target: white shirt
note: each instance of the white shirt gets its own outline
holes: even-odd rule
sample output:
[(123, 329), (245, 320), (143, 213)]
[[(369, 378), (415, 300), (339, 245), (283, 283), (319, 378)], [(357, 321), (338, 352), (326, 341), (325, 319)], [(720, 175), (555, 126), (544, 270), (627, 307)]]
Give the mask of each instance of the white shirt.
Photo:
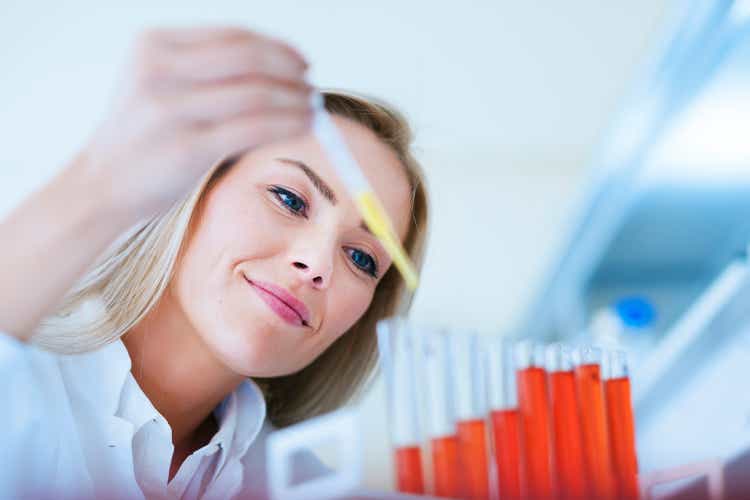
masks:
[[(273, 428), (266, 420), (266, 405), (260, 389), (248, 378), (214, 410), (220, 428), (208, 444), (187, 457), (171, 481), (167, 481), (173, 450), (170, 427), (140, 388), (130, 372), (131, 360), (123, 343), (119, 340), (95, 351), (79, 355), (59, 355), (41, 350), (0, 332), (0, 498), (67, 499), (225, 499), (234, 497), (253, 500), (266, 498), (265, 439)], [(297, 480), (324, 472), (325, 468), (310, 454), (295, 462)]]

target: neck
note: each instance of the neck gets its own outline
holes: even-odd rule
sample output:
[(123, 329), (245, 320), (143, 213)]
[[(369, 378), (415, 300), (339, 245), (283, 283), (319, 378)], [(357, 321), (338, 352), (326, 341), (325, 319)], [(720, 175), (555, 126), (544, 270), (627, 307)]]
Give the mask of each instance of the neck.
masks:
[(168, 289), (155, 307), (135, 326), (124, 335), (123, 340), (132, 360), (131, 373), (154, 406), (167, 421), (172, 429), (174, 447), (190, 445), (195, 442), (197, 432), (210, 416), (216, 406), (243, 381), (244, 377), (231, 371), (216, 358), (189, 321)]

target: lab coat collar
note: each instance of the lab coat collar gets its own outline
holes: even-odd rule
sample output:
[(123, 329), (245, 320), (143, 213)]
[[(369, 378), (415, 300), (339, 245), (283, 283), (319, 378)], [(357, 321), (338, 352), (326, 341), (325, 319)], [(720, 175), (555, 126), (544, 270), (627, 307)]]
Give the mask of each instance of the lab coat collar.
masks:
[(261, 390), (252, 379), (246, 379), (218, 406), (214, 413), (218, 420), (220, 428), (215, 437), (221, 441), (221, 451), (214, 476), (219, 474), (227, 460), (238, 461), (245, 455), (251, 444), (255, 441), (263, 426), (266, 416), (266, 404)]
[(93, 351), (81, 354), (60, 356), (60, 367), (65, 376), (64, 379), (69, 382), (66, 387), (72, 399), (78, 404), (85, 403), (97, 409), (98, 414), (115, 415), (119, 407), (121, 391), (129, 374), (131, 366), (131, 359), (122, 341), (118, 340)]
[[(131, 359), (123, 342), (119, 339), (92, 352), (61, 357), (61, 369), (67, 372), (67, 378), (70, 382), (69, 390), (79, 402), (83, 401), (97, 409), (99, 413), (111, 415), (116, 424), (131, 424), (135, 433), (146, 422), (155, 419), (165, 420), (138, 385), (131, 372)], [(220, 454), (216, 469), (215, 477), (228, 460), (240, 460), (261, 431), (266, 415), (266, 404), (261, 390), (253, 380), (247, 378), (218, 405), (214, 412), (220, 428), (210, 443), (219, 445)]]

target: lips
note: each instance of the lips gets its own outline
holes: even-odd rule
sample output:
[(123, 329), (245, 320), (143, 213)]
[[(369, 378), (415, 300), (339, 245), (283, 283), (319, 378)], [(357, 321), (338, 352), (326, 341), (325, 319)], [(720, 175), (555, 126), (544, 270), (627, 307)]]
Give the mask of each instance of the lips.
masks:
[(270, 283), (251, 280), (243, 275), (246, 281), (269, 307), (274, 312), (282, 319), (288, 323), (297, 326), (309, 326), (310, 315), (306, 306), (283, 288)]

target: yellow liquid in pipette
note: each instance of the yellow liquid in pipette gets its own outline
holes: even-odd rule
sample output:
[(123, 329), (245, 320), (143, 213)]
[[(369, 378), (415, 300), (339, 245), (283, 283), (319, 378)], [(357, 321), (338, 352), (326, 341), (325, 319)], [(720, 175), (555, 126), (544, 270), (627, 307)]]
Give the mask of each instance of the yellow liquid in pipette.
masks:
[(394, 264), (403, 277), (409, 290), (413, 292), (417, 288), (419, 280), (416, 270), (390, 223), (389, 219), (373, 192), (367, 191), (358, 194), (355, 198), (357, 205), (365, 223), (372, 233), (377, 237), (392, 260)]

